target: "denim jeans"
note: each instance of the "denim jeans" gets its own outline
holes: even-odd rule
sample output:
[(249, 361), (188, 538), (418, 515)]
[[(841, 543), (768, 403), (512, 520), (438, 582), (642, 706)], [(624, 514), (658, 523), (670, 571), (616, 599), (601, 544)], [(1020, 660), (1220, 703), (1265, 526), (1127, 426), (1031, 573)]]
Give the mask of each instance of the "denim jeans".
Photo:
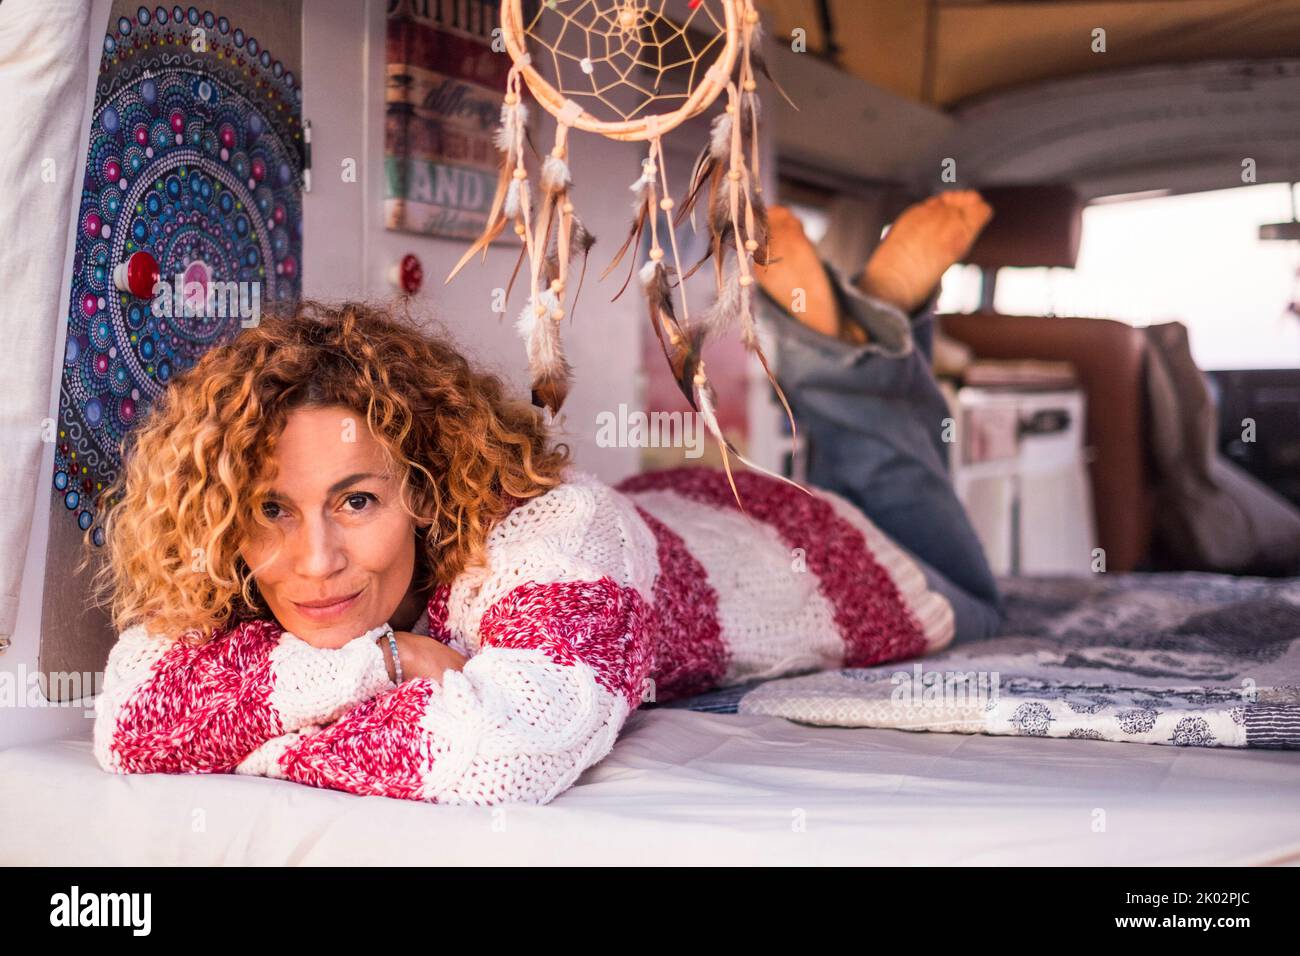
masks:
[(927, 303), (910, 316), (891, 304), (862, 293), (830, 263), (823, 263), (843, 314), (867, 330), (869, 343), (858, 345), (818, 333), (797, 320), (758, 286), (757, 319), (775, 335), (775, 374), (791, 406), (800, 434), (808, 441), (807, 482), (836, 492), (850, 501), (918, 563), (932, 589), (944, 595), (954, 608), (956, 643), (992, 636), (1000, 625), (1001, 600), (983, 549), (951, 484), (943, 435), (950, 411), (930, 368), (937, 287)]

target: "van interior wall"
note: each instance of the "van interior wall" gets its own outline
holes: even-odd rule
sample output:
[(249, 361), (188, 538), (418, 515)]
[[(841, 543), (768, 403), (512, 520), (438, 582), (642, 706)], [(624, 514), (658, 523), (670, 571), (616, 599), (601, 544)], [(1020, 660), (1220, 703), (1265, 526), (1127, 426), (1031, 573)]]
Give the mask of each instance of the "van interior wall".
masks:
[[(497, 372), (517, 394), (528, 395), (525, 348), (514, 327), (525, 297), (526, 271), (521, 270), (504, 314), (491, 312), (493, 290), (506, 286), (518, 255), (517, 241), (493, 243), (485, 263), (478, 256), (447, 286), (442, 282), (471, 242), (387, 230), (384, 223), (384, 178), (385, 0), (304, 0), (304, 116), (312, 122), (313, 184), (304, 201), (304, 294), (318, 299), (385, 298), (396, 294), (387, 271), (407, 253), (418, 255), (424, 267), (424, 286), (412, 301), (413, 312), (432, 316), (449, 330), (472, 362)], [(637, 175), (644, 146), (576, 133), (569, 140), (576, 212), (596, 238), (575, 312), (565, 321), (564, 340), (575, 383), (562, 411), (559, 437), (572, 447), (577, 464), (606, 481), (616, 481), (637, 469), (636, 449), (596, 447), (596, 413), (635, 402), (642, 303), (632, 287), (615, 303), (615, 273), (601, 284), (598, 276), (627, 233), (632, 216), (628, 185)], [(554, 141), (554, 120), (543, 114), (534, 146), (544, 153)], [(346, 159), (356, 159), (357, 182), (344, 182), (340, 171)], [(542, 111), (529, 97), (532, 110)]]

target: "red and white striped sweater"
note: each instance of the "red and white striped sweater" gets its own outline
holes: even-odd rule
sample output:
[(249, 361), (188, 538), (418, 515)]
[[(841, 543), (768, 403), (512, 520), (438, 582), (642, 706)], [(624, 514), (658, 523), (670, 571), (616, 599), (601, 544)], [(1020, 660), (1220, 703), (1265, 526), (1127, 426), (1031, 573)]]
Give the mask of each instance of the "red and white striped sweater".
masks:
[(664, 701), (751, 679), (840, 666), (864, 666), (926, 654), (946, 645), (954, 635), (952, 609), (944, 597), (928, 589), (919, 568), (847, 500), (820, 488), (811, 494), (752, 471), (734, 475), (750, 518), (740, 512), (721, 469), (681, 468), (640, 474), (612, 487), (573, 467), (562, 485), (518, 505), (489, 533), (487, 566), (468, 569), (435, 592), (415, 631), (452, 644), (470, 657), (461, 671), (393, 686), (373, 629), (337, 649), (314, 648), (268, 619), (241, 623), (196, 649), (137, 626), (123, 632), (110, 654), (94, 730), (95, 753), (103, 769), (121, 773), (233, 772), (279, 777), (324, 788), (444, 803), (549, 802), (610, 750), (628, 714), (646, 700)]

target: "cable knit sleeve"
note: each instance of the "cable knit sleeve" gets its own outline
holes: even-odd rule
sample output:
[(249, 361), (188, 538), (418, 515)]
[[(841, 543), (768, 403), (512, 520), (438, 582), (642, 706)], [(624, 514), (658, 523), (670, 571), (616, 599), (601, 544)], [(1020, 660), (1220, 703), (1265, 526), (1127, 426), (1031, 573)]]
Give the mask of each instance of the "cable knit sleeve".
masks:
[(120, 773), (264, 772), (260, 755), (277, 752), (304, 732), (333, 721), (352, 707), (392, 687), (381, 650), (376, 643), (379, 627), (337, 649), (315, 648), (271, 622), (258, 620), (240, 624), (199, 647), (148, 632), (142, 625), (126, 629), (110, 652), (102, 691), (97, 698), (93, 750), (103, 769)]
[(642, 701), (653, 660), (651, 589), (657, 569), (653, 534), (622, 495), (581, 473), (570, 482), (517, 508), (494, 529), (489, 540), (490, 566), (480, 574), (464, 572), (451, 589), (444, 640), (463, 640), (474, 654), (461, 671), (447, 671), (442, 681), (410, 680), (390, 694), (357, 708), (329, 727), (285, 751), (279, 763), (288, 778), (316, 786), (453, 804), (546, 803), (570, 786), (582, 772), (608, 753), (629, 713)]

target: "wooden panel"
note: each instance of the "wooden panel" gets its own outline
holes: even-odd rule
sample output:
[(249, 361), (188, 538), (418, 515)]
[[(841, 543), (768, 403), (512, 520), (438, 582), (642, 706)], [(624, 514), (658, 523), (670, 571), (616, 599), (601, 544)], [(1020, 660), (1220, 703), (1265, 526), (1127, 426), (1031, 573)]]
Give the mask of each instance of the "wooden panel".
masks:
[[(1290, 57), (1300, 50), (1300, 4), (1251, 0), (934, 0), (828, 0), (835, 40), (841, 49), (837, 65), (867, 82), (901, 96), (945, 107), (987, 92), (1029, 85), (1045, 79), (1119, 69), (1144, 64), (1179, 63), (1210, 59)], [(788, 45), (791, 29), (804, 28), (811, 52), (826, 49), (817, 0), (758, 0), (772, 41)], [(1106, 29), (1106, 53), (1092, 52), (1092, 30)]]
[[(935, 102), (946, 105), (997, 89), (1027, 85), (1048, 78), (1106, 71), (1143, 64), (1186, 62), (1210, 58), (1291, 56), (1300, 48), (1300, 8), (1258, 4), (1252, 0), (1186, 0), (1178, 3), (1152, 0), (1145, 2), (1024, 3), (942, 4), (939, 18)], [(1106, 53), (1092, 53), (1092, 30), (1106, 29)]]

